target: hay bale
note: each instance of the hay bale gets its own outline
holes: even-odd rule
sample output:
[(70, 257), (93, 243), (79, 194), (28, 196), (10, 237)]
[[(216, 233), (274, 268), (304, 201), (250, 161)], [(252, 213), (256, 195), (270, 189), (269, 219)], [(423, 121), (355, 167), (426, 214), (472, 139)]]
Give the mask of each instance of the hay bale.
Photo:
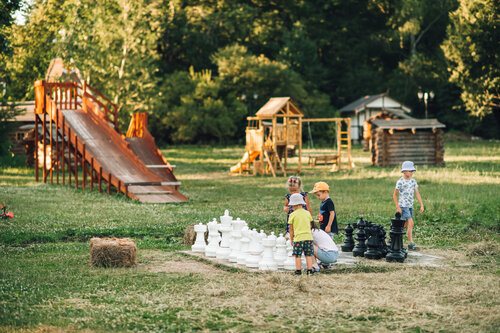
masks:
[(186, 227), (184, 235), (184, 244), (186, 245), (190, 245), (190, 246), (194, 244), (196, 237), (196, 233), (194, 230), (194, 225), (196, 224), (191, 224)]
[[(194, 244), (197, 236), (195, 231), (194, 230), (194, 226), (197, 224), (191, 224), (186, 227), (184, 235), (184, 244), (186, 245), (190, 245), (190, 246)], [(204, 233), (205, 242), (208, 242), (208, 231)]]
[(115, 267), (130, 267), (136, 265), (137, 248), (134, 240), (127, 238), (120, 239), (116, 238), (92, 238), (90, 241), (90, 261), (92, 266)]

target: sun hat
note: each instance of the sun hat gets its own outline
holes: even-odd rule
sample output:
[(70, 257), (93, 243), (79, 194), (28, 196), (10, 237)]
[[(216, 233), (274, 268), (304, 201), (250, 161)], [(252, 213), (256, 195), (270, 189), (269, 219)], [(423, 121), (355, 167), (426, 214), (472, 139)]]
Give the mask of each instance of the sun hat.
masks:
[(408, 171), (416, 171), (414, 164), (412, 161), (406, 161), (402, 163), (402, 168), (401, 172)]
[(312, 191), (309, 192), (311, 193), (316, 193), (320, 191), (329, 191), (329, 185), (327, 183), (323, 182), (316, 182)]
[(299, 193), (295, 193), (290, 196), (289, 204), (288, 204), (289, 206), (300, 205), (304, 205), (306, 204), (304, 200), (302, 195)]

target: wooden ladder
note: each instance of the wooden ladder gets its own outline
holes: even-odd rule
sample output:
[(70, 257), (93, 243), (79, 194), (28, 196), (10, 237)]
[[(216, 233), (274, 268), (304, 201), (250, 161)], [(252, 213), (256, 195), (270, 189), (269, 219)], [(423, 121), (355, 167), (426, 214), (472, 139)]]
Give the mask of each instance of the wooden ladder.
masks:
[[(352, 169), (351, 143), (351, 132), (350, 134), (351, 118), (347, 118), (342, 121), (337, 122), (337, 131), (338, 153), (338, 161), (337, 165), (334, 165), (333, 168), (338, 168), (338, 171), (342, 169), (343, 165), (342, 161), (347, 159), (347, 165), (348, 171)], [(342, 124), (344, 121), (346, 126), (343, 131)]]

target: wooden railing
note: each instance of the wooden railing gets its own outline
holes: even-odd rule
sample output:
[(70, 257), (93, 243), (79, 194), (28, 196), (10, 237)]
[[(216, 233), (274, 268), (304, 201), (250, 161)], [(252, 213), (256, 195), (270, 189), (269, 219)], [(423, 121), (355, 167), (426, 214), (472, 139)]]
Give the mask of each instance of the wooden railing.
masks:
[(81, 86), (75, 82), (47, 82), (43, 81), (38, 81), (44, 88), (45, 93), (52, 99), (61, 110), (76, 110), (83, 107), (82, 102), (84, 97), (89, 99), (99, 107), (97, 108), (102, 115), (109, 123), (113, 124), (114, 129), (120, 134), (121, 133), (118, 127), (118, 106), (92, 87), (84, 82), (82, 86)]

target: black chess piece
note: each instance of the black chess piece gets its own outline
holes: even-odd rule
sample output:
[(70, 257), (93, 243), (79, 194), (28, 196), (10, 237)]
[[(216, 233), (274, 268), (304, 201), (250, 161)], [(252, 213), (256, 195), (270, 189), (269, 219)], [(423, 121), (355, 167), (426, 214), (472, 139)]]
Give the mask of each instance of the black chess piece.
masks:
[(389, 250), (389, 248), (385, 241), (386, 236), (386, 232), (383, 226), (381, 225), (379, 225), (379, 229), (378, 233), (379, 239), (379, 249), (383, 258), (385, 258)]
[(403, 235), (405, 234), (404, 227), (405, 220), (401, 220), (401, 215), (398, 211), (395, 215), (395, 218), (391, 219), (391, 223), (390, 236), (391, 240), (390, 244), (391, 244), (389, 252), (386, 257), (387, 262), (404, 262), (406, 256), (403, 250)]
[(353, 249), (353, 255), (354, 257), (359, 256), (364, 257), (364, 254), (367, 250), (365, 242), (366, 240), (366, 234), (364, 229), (366, 225), (366, 223), (361, 216), (356, 224), (355, 222), (355, 226), (358, 230), (356, 233), (355, 238), (357, 242)]
[(382, 256), (381, 252), (379, 248), (379, 230), (378, 225), (371, 223), (369, 223), (369, 224), (365, 229), (366, 234), (368, 238), (367, 243), (366, 241), (367, 250), (364, 254), (364, 257), (368, 259), (380, 259)]
[(345, 240), (343, 244), (341, 246), (342, 252), (352, 252), (353, 249), (355, 244), (353, 237), (353, 232), (354, 230), (350, 224), (348, 224), (345, 229)]

